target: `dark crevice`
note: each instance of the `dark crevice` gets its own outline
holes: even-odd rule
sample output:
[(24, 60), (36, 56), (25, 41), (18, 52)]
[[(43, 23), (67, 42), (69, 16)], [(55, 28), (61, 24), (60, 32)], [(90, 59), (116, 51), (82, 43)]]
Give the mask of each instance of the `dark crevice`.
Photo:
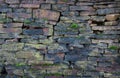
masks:
[(21, 42), (21, 38), (17, 38), (18, 42)]
[(42, 27), (35, 27), (23, 26), (22, 29), (42, 29)]
[(0, 74), (3, 75), (7, 75), (8, 73), (5, 67), (6, 66), (3, 66), (1, 71)]
[(97, 24), (97, 26), (101, 26), (104, 25), (104, 22), (102, 22), (92, 21), (93, 24)]
[(103, 32), (104, 31), (94, 30), (93, 33), (98, 34), (102, 34)]

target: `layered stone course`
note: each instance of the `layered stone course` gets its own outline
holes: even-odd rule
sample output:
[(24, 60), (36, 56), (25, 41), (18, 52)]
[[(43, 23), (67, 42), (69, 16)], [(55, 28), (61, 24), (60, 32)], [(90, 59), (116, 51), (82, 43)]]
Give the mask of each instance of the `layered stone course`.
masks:
[(120, 4), (120, 0), (0, 0), (0, 78), (120, 78)]

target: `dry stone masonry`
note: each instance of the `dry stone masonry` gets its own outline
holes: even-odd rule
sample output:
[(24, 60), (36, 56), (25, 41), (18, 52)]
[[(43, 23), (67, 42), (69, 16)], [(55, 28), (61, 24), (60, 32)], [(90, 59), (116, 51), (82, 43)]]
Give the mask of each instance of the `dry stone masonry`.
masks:
[(0, 0), (0, 78), (120, 78), (120, 0)]

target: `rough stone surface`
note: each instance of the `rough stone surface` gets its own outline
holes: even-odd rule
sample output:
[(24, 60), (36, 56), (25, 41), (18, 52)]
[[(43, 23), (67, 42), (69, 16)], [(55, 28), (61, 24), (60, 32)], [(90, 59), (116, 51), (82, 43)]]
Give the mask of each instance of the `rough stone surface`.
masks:
[(120, 78), (120, 0), (0, 0), (0, 78)]
[(118, 17), (119, 19), (120, 14), (108, 14), (110, 15), (106, 15), (106, 19), (109, 21), (115, 21)]
[(38, 18), (42, 18), (48, 20), (58, 21), (60, 14), (61, 13), (53, 11), (47, 10), (43, 10), (37, 9), (39, 10), (34, 10), (34, 17)]
[(11, 43), (13, 44), (9, 43), (5, 43), (7, 44), (3, 44), (2, 47), (3, 50), (12, 51), (22, 50), (23, 46), (24, 48), (24, 43)]

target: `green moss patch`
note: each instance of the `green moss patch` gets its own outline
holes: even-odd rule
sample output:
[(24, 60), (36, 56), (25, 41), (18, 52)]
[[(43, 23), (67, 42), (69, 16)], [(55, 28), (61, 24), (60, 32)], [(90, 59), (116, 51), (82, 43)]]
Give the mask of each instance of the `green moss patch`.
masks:
[(107, 49), (114, 50), (118, 50), (119, 47), (117, 46), (111, 46)]
[(70, 28), (74, 29), (78, 29), (79, 28), (78, 24), (74, 23), (73, 22), (70, 26)]

